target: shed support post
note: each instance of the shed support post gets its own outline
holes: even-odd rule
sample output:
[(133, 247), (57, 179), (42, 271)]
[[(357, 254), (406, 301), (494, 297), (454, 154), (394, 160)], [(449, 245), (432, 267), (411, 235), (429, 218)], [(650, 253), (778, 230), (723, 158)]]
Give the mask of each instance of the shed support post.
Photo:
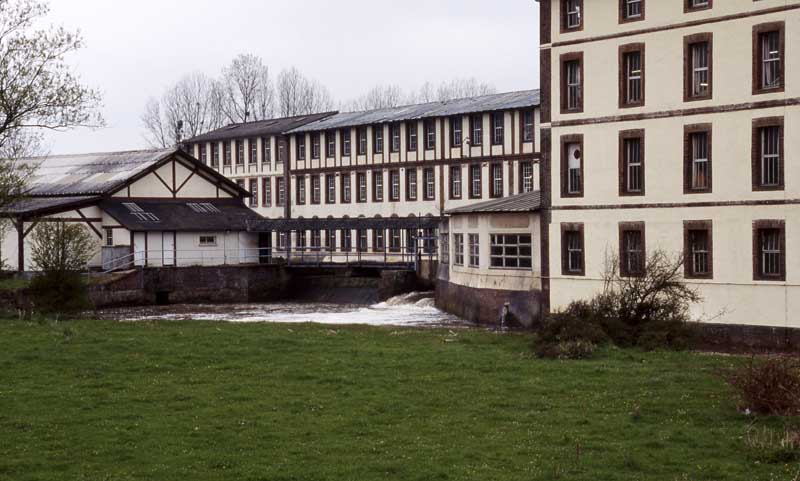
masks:
[(25, 237), (24, 228), (24, 221), (21, 217), (16, 220), (18, 243), (18, 272), (24, 272), (25, 268), (24, 264), (25, 258), (24, 241)]

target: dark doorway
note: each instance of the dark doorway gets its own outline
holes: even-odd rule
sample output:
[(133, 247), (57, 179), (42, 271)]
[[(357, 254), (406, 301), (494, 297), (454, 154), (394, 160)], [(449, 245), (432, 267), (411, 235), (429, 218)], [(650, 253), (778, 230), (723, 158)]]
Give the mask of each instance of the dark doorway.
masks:
[(272, 254), (272, 232), (267, 232), (265, 233), (259, 233), (258, 243), (259, 253), (259, 264), (268, 264), (271, 262)]

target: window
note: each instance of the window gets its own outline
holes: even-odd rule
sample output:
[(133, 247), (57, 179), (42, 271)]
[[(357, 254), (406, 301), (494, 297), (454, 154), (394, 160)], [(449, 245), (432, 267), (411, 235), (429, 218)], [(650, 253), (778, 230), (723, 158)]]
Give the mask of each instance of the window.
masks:
[(320, 133), (314, 133), (311, 135), (312, 143), (312, 159), (320, 159), (320, 153), (321, 148), (320, 141)]
[(471, 146), (481, 146), (483, 143), (483, 114), (474, 114), (470, 116)]
[(330, 229), (326, 231), (326, 246), (328, 251), (333, 252), (336, 250), (337, 236), (337, 232)]
[(232, 142), (225, 142), (224, 145), (224, 152), (223, 165), (227, 167), (231, 166), (232, 146)]
[(713, 78), (712, 49), (712, 34), (708, 33), (689, 35), (684, 38), (684, 56), (686, 63), (684, 67), (685, 73), (684, 101), (702, 100), (712, 98)]
[(321, 180), (320, 175), (312, 175), (311, 177), (312, 191), (311, 204), (321, 204)]
[(492, 145), (503, 145), (504, 141), (504, 136), (505, 114), (502, 112), (496, 112), (492, 114)]
[(712, 0), (684, 0), (684, 12), (687, 13), (695, 11), (704, 10), (712, 8)]
[(640, 106), (644, 105), (644, 90), (645, 48), (643, 43), (624, 45), (619, 48), (619, 70), (620, 74), (619, 99), (619, 108)]
[(214, 168), (218, 168), (219, 166), (220, 160), (219, 158), (220, 154), (219, 150), (219, 146), (217, 142), (213, 142), (215, 143), (212, 143), (212, 167)]
[(561, 109), (562, 113), (578, 113), (583, 111), (583, 52), (577, 53), (561, 54)]
[(523, 126), (522, 130), (523, 142), (530, 143), (534, 141), (534, 115), (532, 111), (527, 110), (522, 112), (522, 120)]
[(368, 248), (368, 231), (365, 229), (361, 229), (357, 231), (357, 252), (367, 252)]
[(530, 161), (523, 161), (519, 163), (520, 175), (519, 174), (520, 181), (520, 193), (528, 193), (534, 191), (534, 174), (533, 163)]
[(427, 119), (424, 123), (425, 147), (426, 150), (434, 150), (436, 147), (436, 119)]
[(279, 233), (278, 234), (278, 248), (282, 250), (285, 250), (287, 246), (287, 237), (288, 237), (286, 232), (281, 232)]
[(286, 155), (286, 141), (284, 140), (278, 140), (277, 144), (278, 148), (277, 157), (277, 163), (280, 164), (284, 163)]
[(620, 178), (619, 192), (620, 196), (639, 195), (644, 195), (645, 191), (645, 135), (643, 130), (630, 130), (619, 132), (619, 158)]
[(244, 145), (244, 141), (240, 140), (236, 140), (236, 157), (235, 161), (237, 165), (239, 165), (244, 164), (245, 150)]
[(644, 223), (638, 222), (632, 223), (620, 223), (620, 272), (623, 277), (636, 277), (644, 275), (645, 265), (645, 228)]
[(276, 205), (279, 207), (283, 207), (285, 204), (285, 191), (284, 178), (280, 177), (276, 177), (276, 185), (277, 193)]
[(532, 267), (532, 236), (529, 234), (514, 234), (510, 235), (491, 235), (490, 264), (492, 268), (529, 269)]
[(620, 0), (620, 10), (619, 23), (625, 23), (644, 20), (645, 16), (645, 7), (644, 0)]
[(350, 252), (352, 248), (352, 231), (348, 229), (342, 229), (341, 232), (341, 248), (342, 252)]
[(271, 188), (271, 178), (267, 177), (263, 179), (262, 188), (262, 207), (272, 207)]
[(389, 242), (390, 240), (389, 249), (392, 252), (400, 252), (402, 248), (402, 238), (400, 229), (391, 229), (390, 232)]
[(373, 173), (373, 202), (383, 202), (383, 171), (378, 171)]
[(356, 174), (357, 179), (357, 183), (358, 191), (357, 201), (361, 203), (367, 202), (367, 176), (365, 172), (360, 172)]
[(396, 153), (400, 152), (401, 144), (401, 128), (400, 124), (390, 124), (390, 149), (392, 153)]
[(763, 220), (754, 222), (753, 230), (754, 274), (754, 280), (769, 281), (785, 281), (786, 277), (785, 256), (785, 222), (781, 220)]
[(326, 145), (327, 143), (326, 152), (326, 158), (335, 158), (336, 154), (336, 132), (332, 131), (325, 132)]
[(468, 238), (469, 256), (469, 267), (479, 268), (480, 264), (480, 239), (479, 234), (469, 234)]
[(109, 247), (113, 247), (114, 245), (113, 230), (112, 228), (106, 228), (105, 231), (105, 237), (106, 243), (105, 245)]
[(335, 175), (331, 174), (325, 175), (326, 183), (326, 204), (336, 204), (336, 182)]
[(238, 186), (242, 189), (245, 189), (245, 180), (243, 179), (238, 179), (235, 181), (237, 185)]
[(188, 203), (186, 204), (193, 212), (203, 214), (207, 214), (222, 213), (213, 203), (203, 202), (205, 203)]
[(491, 164), (491, 182), (490, 197), (494, 198), (498, 198), (503, 196), (504, 187), (503, 184), (503, 165), (499, 163)]
[(296, 177), (296, 196), (297, 204), (301, 205), (305, 204), (306, 200), (306, 187), (305, 176), (300, 175)]
[(582, 0), (563, 0), (561, 3), (562, 8), (561, 17), (561, 28), (562, 32), (569, 31), (575, 31), (583, 29), (582, 18)]
[(297, 245), (299, 251), (303, 252), (306, 250), (307, 244), (307, 231), (303, 230), (299, 230), (301, 231), (297, 231), (296, 235)]
[(367, 136), (367, 127), (361, 127), (357, 129), (357, 155), (366, 155), (367, 151), (367, 145), (368, 141)]
[(373, 229), (373, 252), (381, 252), (385, 251), (386, 247), (385, 240), (385, 229)]
[(439, 260), (444, 264), (450, 264), (450, 254), (449, 237), (449, 233), (444, 232), (440, 234), (440, 239), (439, 241), (440, 245), (439, 249), (440, 253)]
[(317, 229), (313, 230), (312, 229), (311, 242), (311, 246), (313, 251), (317, 251), (321, 250), (321, 230)]
[(395, 170), (389, 171), (390, 184), (389, 201), (400, 201), (400, 175), (399, 171)]
[(753, 191), (778, 190), (784, 189), (784, 140), (783, 117), (772, 117), (753, 120), (752, 149), (752, 167)]
[(249, 179), (249, 188), (250, 194), (249, 205), (252, 207), (258, 207), (258, 179)]
[(463, 122), (461, 116), (454, 116), (450, 118), (450, 125), (451, 139), (450, 137), (451, 148), (457, 147), (461, 147), (463, 140)]
[(258, 164), (258, 143), (257, 139), (249, 139), (249, 164)]
[(350, 129), (341, 129), (341, 139), (342, 157), (349, 157), (351, 154), (351, 134)]
[(423, 175), (425, 186), (424, 195), (424, 199), (429, 201), (435, 199), (435, 170), (432, 168), (425, 168), (423, 171)]
[(271, 154), (271, 142), (270, 138), (263, 138), (262, 141), (263, 154), (262, 163), (271, 164), (272, 159)]
[(584, 237), (584, 229), (583, 224), (561, 224), (561, 235), (562, 243), (561, 247), (562, 255), (562, 275), (569, 276), (585, 276)]
[(417, 151), (418, 147), (418, 126), (417, 122), (411, 122), (406, 124), (407, 142), (407, 150), (411, 152)]
[(708, 193), (712, 191), (712, 129), (711, 124), (697, 124), (684, 126), (684, 193)]
[(460, 165), (455, 166), (450, 166), (450, 199), (462, 199), (462, 169)]
[(351, 173), (343, 173), (340, 178), (341, 180), (341, 198), (342, 203), (350, 203), (352, 198), (351, 185)]
[(207, 152), (205, 144), (200, 144), (199, 148), (200, 152), (200, 160), (204, 165), (208, 165), (208, 159)]
[(784, 21), (753, 26), (753, 94), (780, 92), (784, 91), (785, 27)]
[(416, 201), (418, 197), (418, 187), (417, 182), (418, 178), (416, 169), (409, 168), (406, 172), (407, 179), (406, 186), (406, 199), (409, 201)]
[(199, 247), (213, 247), (217, 246), (217, 237), (212, 235), (200, 235), (199, 238)]
[(373, 137), (374, 135), (373, 144), (373, 149), (375, 154), (382, 154), (384, 147), (383, 143), (384, 129), (383, 125), (373, 126)]
[(475, 164), (470, 166), (469, 170), (470, 174), (470, 198), (476, 199), (482, 197), (482, 168), (480, 164)]
[(464, 238), (463, 234), (454, 234), (454, 265), (463, 266), (464, 264)]
[(296, 140), (297, 146), (296, 144), (297, 152), (297, 160), (305, 160), (306, 154), (306, 141), (305, 134), (301, 134), (297, 136)]
[(583, 152), (583, 136), (579, 134), (575, 135), (566, 135), (561, 137), (561, 197), (583, 197), (583, 176), (584, 169)]
[(688, 279), (711, 279), (713, 276), (713, 259), (712, 252), (713, 248), (712, 237), (712, 221), (686, 221), (684, 224), (684, 251), (685, 255), (684, 266), (685, 277)]

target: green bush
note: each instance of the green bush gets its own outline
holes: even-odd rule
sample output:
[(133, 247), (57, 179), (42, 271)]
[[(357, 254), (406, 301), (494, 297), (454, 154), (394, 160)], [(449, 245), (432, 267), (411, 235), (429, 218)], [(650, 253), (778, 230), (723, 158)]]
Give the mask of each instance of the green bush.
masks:
[(68, 271), (48, 271), (34, 278), (30, 287), (30, 294), (34, 311), (43, 314), (51, 314), (68, 315), (92, 308), (88, 298), (86, 284), (83, 277), (80, 273)]

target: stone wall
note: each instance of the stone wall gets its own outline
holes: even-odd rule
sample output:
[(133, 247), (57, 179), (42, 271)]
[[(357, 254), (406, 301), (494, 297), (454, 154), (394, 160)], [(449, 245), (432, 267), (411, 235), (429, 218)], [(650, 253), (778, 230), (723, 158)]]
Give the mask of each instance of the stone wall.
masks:
[(541, 317), (541, 293), (537, 291), (514, 291), (487, 289), (479, 289), (462, 286), (440, 279), (436, 286), (436, 303), (439, 308), (473, 323), (491, 325), (501, 325), (507, 303), (508, 313), (505, 320), (506, 326), (532, 328), (539, 322)]

